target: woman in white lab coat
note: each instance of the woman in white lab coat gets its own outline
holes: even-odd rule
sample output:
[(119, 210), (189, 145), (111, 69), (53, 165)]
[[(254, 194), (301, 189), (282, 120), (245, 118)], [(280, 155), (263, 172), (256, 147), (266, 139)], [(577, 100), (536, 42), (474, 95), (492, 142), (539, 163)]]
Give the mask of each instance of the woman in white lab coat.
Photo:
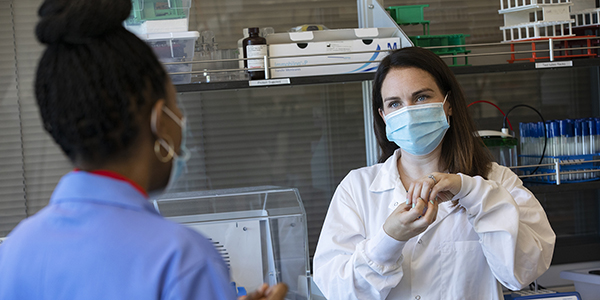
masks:
[(550, 265), (555, 241), (555, 235), (539, 202), (512, 171), (493, 162), (476, 133), (474, 124), (468, 112), (463, 93), (451, 71), (437, 55), (423, 48), (411, 47), (394, 51), (382, 61), (375, 75), (373, 87), (373, 109), (375, 132), (382, 154), (379, 164), (351, 171), (342, 181), (334, 194), (321, 233), (314, 258), (314, 280), (327, 299), (503, 299), (501, 285), (513, 290), (522, 289), (546, 271)]

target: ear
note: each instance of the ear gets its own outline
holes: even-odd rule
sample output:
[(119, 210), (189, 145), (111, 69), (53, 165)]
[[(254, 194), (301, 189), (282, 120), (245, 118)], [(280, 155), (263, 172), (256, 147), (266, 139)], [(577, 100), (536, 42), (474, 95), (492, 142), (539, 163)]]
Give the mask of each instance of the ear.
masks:
[(166, 133), (165, 126), (165, 115), (162, 108), (166, 105), (164, 99), (160, 99), (152, 106), (151, 115), (151, 126), (152, 126), (151, 130), (153, 135), (159, 138), (163, 138)]
[(384, 122), (384, 124), (386, 124), (385, 117), (383, 110), (380, 108), (378, 110), (380, 116)]

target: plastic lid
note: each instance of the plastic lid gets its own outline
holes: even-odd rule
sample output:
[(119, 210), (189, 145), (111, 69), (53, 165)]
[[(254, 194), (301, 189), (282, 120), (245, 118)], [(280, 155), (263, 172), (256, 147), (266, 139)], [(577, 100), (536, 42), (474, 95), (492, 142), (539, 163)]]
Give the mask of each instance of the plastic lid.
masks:
[(529, 123), (524, 123), (520, 122), (519, 125), (519, 130), (521, 139), (522, 138), (528, 137), (530, 136), (529, 129)]
[(566, 137), (573, 137), (574, 133), (573, 123), (572, 120), (566, 119), (565, 120), (561, 120), (559, 121), (560, 135)]
[(587, 121), (589, 130), (589, 134), (592, 135), (597, 135), (598, 133), (596, 125), (596, 120), (593, 118), (589, 118)]
[(579, 119), (575, 120), (574, 121), (574, 135), (577, 136), (582, 136), (582, 129), (581, 120)]
[(581, 120), (581, 125), (582, 135), (585, 136), (589, 136), (590, 134), (589, 123), (584, 119)]
[(541, 138), (545, 136), (544, 134), (545, 132), (545, 126), (544, 122), (540, 122), (542, 121), (535, 123), (534, 128), (534, 137)]
[(558, 121), (553, 120), (551, 121), (546, 121), (546, 125), (547, 135), (548, 138), (554, 138), (560, 136), (559, 125)]
[(184, 32), (176, 32), (156, 33), (140, 34), (137, 36), (144, 40), (154, 40), (177, 39), (188, 39), (193, 38), (197, 39), (200, 35), (201, 34), (197, 31), (188, 31)]
[(498, 137), (511, 138), (513, 137), (509, 134), (504, 133), (499, 131), (489, 130), (479, 130), (478, 133), (480, 137)]

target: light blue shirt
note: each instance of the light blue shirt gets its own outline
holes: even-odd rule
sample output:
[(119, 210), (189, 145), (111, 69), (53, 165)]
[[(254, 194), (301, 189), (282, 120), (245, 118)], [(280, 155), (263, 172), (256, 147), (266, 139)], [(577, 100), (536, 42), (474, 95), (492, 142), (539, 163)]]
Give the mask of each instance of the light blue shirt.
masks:
[(208, 240), (195, 231), (165, 219), (157, 213), (144, 195), (137, 190), (129, 182), (79, 171), (69, 173), (62, 178), (53, 193), (49, 205), (35, 215), (23, 221), (14, 229), (0, 248), (0, 299), (103, 299), (236, 299), (235, 291), (230, 282), (229, 272), (222, 258)]

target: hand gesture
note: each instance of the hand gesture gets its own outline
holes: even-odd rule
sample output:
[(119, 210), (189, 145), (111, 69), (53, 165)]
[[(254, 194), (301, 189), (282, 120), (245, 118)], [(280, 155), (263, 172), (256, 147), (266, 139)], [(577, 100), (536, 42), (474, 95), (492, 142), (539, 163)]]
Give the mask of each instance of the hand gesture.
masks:
[(451, 174), (435, 172), (427, 176), (414, 181), (410, 186), (407, 192), (407, 204), (416, 203), (419, 197), (426, 201), (432, 200), (439, 203), (450, 201), (454, 196), (460, 192), (462, 182), (460, 176), (456, 174)]
[(407, 201), (396, 208), (385, 221), (383, 228), (386, 233), (393, 238), (400, 241), (406, 241), (415, 236), (425, 231), (426, 228), (434, 222), (437, 216), (438, 207), (439, 203), (451, 200), (460, 190), (462, 182), (459, 175), (434, 172), (428, 176), (422, 178), (415, 181), (411, 184), (407, 193)]
[(393, 238), (399, 241), (406, 241), (415, 236), (423, 232), (430, 225), (435, 221), (438, 209), (438, 203), (434, 201), (426, 201), (420, 197), (418, 197), (414, 205), (403, 203), (398, 206), (387, 218), (383, 226), (384, 231)]
[(259, 288), (253, 292), (248, 295), (239, 297), (238, 300), (283, 300), (288, 290), (287, 284), (281, 283), (277, 284), (271, 287), (270, 287), (265, 283)]

